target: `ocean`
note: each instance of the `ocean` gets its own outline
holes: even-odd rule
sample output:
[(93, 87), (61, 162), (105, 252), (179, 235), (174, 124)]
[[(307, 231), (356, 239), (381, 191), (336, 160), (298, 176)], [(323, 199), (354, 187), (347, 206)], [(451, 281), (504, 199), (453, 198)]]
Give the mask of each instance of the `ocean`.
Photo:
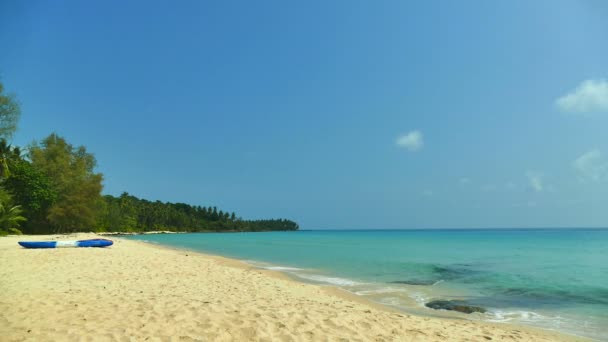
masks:
[[(129, 238), (239, 259), (258, 267), (283, 272), (300, 281), (337, 286), (373, 301), (416, 314), (456, 316), (479, 320), (524, 324), (608, 341), (608, 229), (444, 229), (437, 230), (319, 230), (287, 232), (243, 233), (210, 233), (138, 235)], [(437, 299), (458, 300), (487, 309), (486, 313), (459, 314), (427, 308), (424, 303)]]

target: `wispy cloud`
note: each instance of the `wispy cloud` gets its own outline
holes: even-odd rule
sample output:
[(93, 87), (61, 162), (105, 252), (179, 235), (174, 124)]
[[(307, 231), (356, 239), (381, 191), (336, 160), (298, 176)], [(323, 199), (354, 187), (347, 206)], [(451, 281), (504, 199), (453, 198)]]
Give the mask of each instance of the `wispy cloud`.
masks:
[(528, 171), (526, 174), (527, 179), (528, 177), (528, 182), (531, 189), (536, 192), (542, 192), (544, 188), (543, 180), (544, 176), (542, 173), (535, 171)]
[(577, 114), (604, 112), (608, 113), (608, 80), (585, 80), (575, 89), (571, 92), (557, 99), (556, 104), (558, 108), (565, 112)]
[(583, 154), (573, 161), (573, 166), (578, 173), (581, 180), (586, 181), (591, 181), (595, 182), (606, 179), (608, 178), (608, 162), (603, 156), (599, 149), (593, 149)]
[(423, 195), (423, 196), (427, 197), (431, 197), (435, 194), (434, 193), (431, 189), (425, 189), (425, 191), (424, 189), (422, 193)]
[(397, 146), (401, 147), (413, 152), (418, 150), (422, 148), (424, 144), (422, 132), (415, 130), (407, 133), (407, 134), (399, 136), (396, 141)]

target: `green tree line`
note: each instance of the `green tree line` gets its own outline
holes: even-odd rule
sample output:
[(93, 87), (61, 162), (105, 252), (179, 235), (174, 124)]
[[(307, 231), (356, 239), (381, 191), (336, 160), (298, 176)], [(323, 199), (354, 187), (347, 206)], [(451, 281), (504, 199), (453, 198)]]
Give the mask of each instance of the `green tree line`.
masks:
[(295, 222), (283, 219), (259, 220), (245, 220), (238, 218), (234, 212), (230, 213), (214, 207), (195, 206), (183, 203), (165, 203), (158, 201), (153, 202), (123, 193), (120, 197), (116, 197), (108, 195), (104, 196), (104, 205), (99, 226), (103, 230), (131, 232), (144, 231), (156, 231), (165, 230), (185, 232), (226, 231), (264, 231), (287, 230), (297, 230), (298, 226)]
[(298, 223), (284, 219), (256, 220), (244, 220), (236, 215), (214, 207), (195, 206), (183, 203), (169, 203), (140, 199), (125, 192), (119, 197), (108, 195), (102, 196), (103, 175), (95, 171), (97, 159), (83, 146), (74, 146), (54, 132), (41, 141), (33, 143), (26, 148), (27, 154), (20, 147), (12, 146), (7, 142), (15, 131), (21, 114), (19, 105), (14, 96), (6, 93), (0, 82), (0, 235), (25, 233), (32, 234), (63, 233), (85, 231), (106, 231), (139, 232), (164, 230), (185, 232), (298, 230)]

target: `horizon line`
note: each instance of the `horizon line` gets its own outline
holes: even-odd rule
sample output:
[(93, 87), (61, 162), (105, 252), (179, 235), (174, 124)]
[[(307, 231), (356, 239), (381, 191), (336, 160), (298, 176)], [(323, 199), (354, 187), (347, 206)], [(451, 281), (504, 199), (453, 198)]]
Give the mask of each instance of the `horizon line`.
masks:
[(336, 231), (340, 230), (342, 231), (351, 230), (349, 231), (357, 230), (361, 231), (378, 230), (387, 231), (410, 230), (571, 230), (575, 229), (584, 230), (603, 230), (608, 229), (608, 226), (604, 227), (596, 226), (598, 227), (586, 227), (580, 226), (582, 227), (571, 226), (573, 227), (482, 227), (484, 228), (478, 227), (471, 228), (463, 227), (451, 227), (443, 228), (436, 227), (412, 228), (327, 228), (297, 229), (300, 231)]

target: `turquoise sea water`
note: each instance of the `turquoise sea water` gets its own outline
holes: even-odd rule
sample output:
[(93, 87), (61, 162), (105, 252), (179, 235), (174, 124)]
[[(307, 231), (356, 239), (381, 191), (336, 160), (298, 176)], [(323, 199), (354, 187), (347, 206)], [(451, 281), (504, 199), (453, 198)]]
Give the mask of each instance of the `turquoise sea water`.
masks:
[(424, 303), (434, 299), (461, 299), (489, 310), (485, 313), (459, 316), (496, 322), (508, 322), (532, 325), (608, 341), (608, 230), (588, 229), (527, 229), (523, 230), (422, 230), (314, 231), (218, 234), (213, 233), (197, 234), (143, 235), (129, 238), (242, 259), (258, 267), (285, 272), (298, 280), (338, 286), (369, 299), (415, 313), (434, 315), (446, 313), (424, 307)]

